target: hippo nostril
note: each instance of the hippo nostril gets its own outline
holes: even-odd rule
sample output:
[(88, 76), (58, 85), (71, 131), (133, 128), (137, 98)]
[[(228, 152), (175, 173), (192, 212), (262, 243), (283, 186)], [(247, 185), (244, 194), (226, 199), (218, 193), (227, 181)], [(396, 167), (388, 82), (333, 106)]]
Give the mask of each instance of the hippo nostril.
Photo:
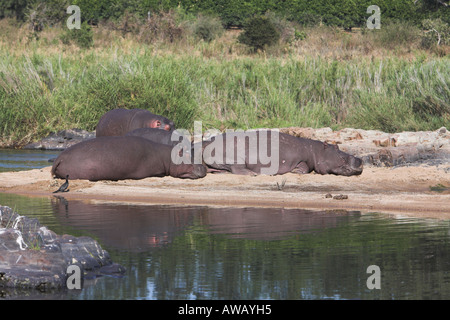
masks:
[(351, 159), (351, 166), (354, 168), (362, 168), (363, 164), (362, 160), (359, 158), (355, 157)]
[(194, 175), (199, 178), (205, 177), (207, 173), (207, 169), (202, 165), (195, 165), (193, 172)]

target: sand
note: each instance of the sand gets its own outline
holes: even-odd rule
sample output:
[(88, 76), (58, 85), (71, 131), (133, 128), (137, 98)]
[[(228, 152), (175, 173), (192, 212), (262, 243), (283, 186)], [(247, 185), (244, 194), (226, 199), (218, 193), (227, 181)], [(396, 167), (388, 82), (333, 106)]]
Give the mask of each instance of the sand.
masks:
[[(450, 163), (436, 166), (372, 167), (365, 168), (361, 175), (348, 177), (329, 175), (307, 174), (303, 175), (289, 174), (278, 176), (244, 176), (229, 174), (209, 174), (204, 178), (195, 180), (179, 179), (170, 177), (156, 178), (148, 178), (140, 180), (106, 181), (91, 182), (86, 180), (70, 180), (69, 192), (52, 194), (65, 181), (51, 178), (50, 167), (25, 171), (0, 173), (0, 192), (14, 193), (23, 195), (47, 197), (62, 196), (68, 200), (73, 199), (98, 202), (119, 203), (218, 206), (261, 207), (277, 207), (322, 210), (357, 210), (363, 212), (379, 212), (426, 218), (450, 219)], [(441, 185), (448, 187), (443, 192), (432, 191), (430, 187)], [(326, 194), (347, 196), (347, 199), (326, 198)]]

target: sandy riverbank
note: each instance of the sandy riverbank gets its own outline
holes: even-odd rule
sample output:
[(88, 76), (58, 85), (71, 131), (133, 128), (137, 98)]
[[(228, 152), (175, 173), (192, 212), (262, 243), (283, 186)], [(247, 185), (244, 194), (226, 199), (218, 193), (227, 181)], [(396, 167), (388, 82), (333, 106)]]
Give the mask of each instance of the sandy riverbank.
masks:
[[(450, 219), (450, 192), (448, 188), (441, 192), (433, 191), (429, 188), (438, 185), (450, 186), (449, 164), (434, 166), (427, 165), (406, 167), (367, 167), (362, 175), (349, 177), (312, 174), (303, 175), (291, 174), (280, 176), (243, 176), (228, 174), (209, 174), (205, 178), (196, 180), (186, 180), (169, 177), (159, 178), (148, 178), (140, 180), (106, 181), (92, 182), (84, 180), (70, 181), (70, 192), (55, 194), (69, 199), (80, 199), (94, 201), (151, 204), (198, 205), (257, 207), (278, 207), (323, 210), (359, 210), (363, 212), (385, 212), (411, 216)], [(54, 196), (53, 192), (64, 181), (51, 178), (50, 167), (28, 171), (0, 173), (0, 192), (5, 192), (33, 196)], [(349, 198), (341, 200), (324, 197), (328, 193), (335, 195), (343, 194)], [(282, 190), (278, 189), (277, 182), (280, 186), (285, 178), (286, 182)]]

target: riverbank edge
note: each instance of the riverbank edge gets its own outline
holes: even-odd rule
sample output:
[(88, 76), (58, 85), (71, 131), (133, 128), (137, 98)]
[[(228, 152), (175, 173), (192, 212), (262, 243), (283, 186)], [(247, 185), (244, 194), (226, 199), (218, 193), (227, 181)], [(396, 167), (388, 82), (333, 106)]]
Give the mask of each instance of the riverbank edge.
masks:
[[(140, 180), (104, 181), (92, 182), (85, 180), (74, 180), (70, 182), (69, 192), (52, 194), (63, 181), (51, 179), (49, 167), (27, 171), (0, 173), (0, 192), (10, 193), (34, 197), (62, 197), (68, 200), (78, 200), (99, 203), (112, 203), (150, 205), (196, 206), (267, 207), (292, 209), (329, 210), (357, 210), (365, 213), (376, 212), (423, 218), (450, 219), (450, 194), (448, 188), (440, 192), (432, 191), (433, 186), (446, 185), (450, 183), (444, 170), (445, 166), (420, 166), (420, 167), (382, 168), (370, 168), (360, 176), (347, 177), (315, 174), (304, 175), (288, 174), (281, 176), (240, 176), (229, 174), (211, 174), (199, 180), (183, 180), (170, 177), (148, 178)], [(281, 191), (279, 189), (283, 180), (285, 184)]]

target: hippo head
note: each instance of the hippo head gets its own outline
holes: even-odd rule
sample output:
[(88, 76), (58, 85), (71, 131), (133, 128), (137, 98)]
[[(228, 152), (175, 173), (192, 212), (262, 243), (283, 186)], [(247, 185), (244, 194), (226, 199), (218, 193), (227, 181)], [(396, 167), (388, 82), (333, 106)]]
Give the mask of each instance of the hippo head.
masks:
[(316, 159), (315, 168), (315, 172), (322, 174), (330, 174), (347, 176), (356, 175), (360, 175), (363, 170), (363, 163), (361, 159), (353, 156), (344, 152), (339, 149), (337, 145), (323, 143), (323, 152)]
[(180, 164), (175, 165), (175, 164), (171, 165), (169, 172), (170, 176), (178, 178), (183, 178), (196, 179), (205, 177), (207, 173), (207, 170), (205, 166), (201, 164), (182, 164), (184, 163)]
[(173, 121), (163, 117), (159, 117), (154, 119), (149, 120), (149, 121), (147, 124), (148, 127), (153, 128), (164, 129), (162, 130), (170, 131), (174, 130), (174, 126), (175, 128)]

